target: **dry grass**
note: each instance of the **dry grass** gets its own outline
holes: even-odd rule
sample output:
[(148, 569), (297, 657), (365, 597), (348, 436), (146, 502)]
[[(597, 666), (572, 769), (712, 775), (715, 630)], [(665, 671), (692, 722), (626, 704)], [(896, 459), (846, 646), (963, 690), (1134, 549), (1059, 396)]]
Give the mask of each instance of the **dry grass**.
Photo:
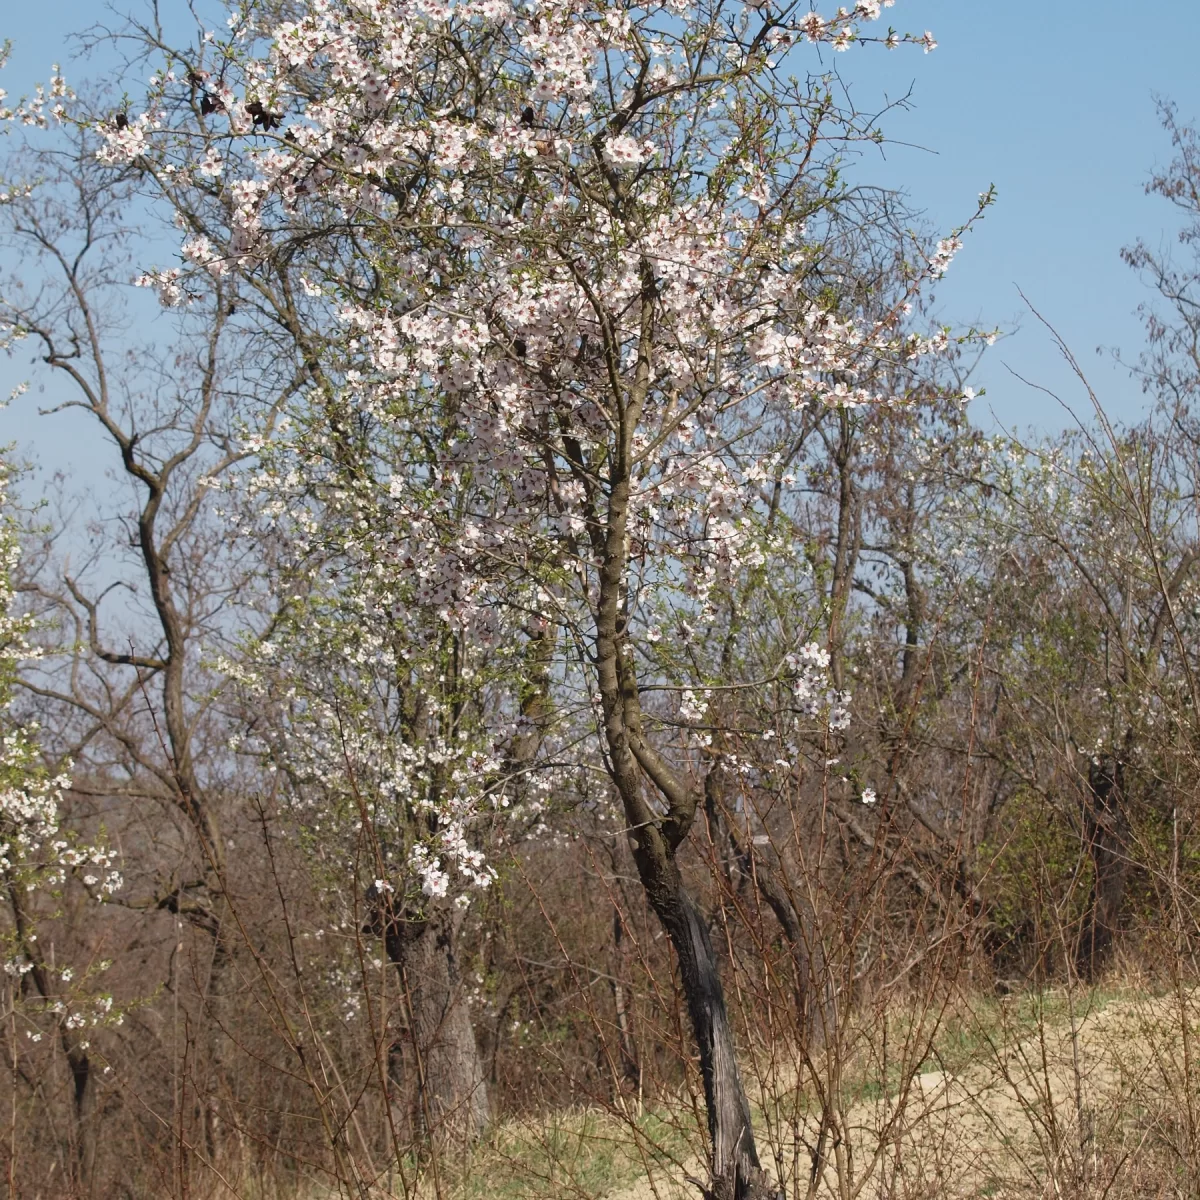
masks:
[[(840, 1100), (823, 1110), (805, 1084), (786, 1080), (776, 1064), (769, 1087), (758, 1086), (753, 1100), (763, 1156), (792, 1196), (826, 1200), (913, 1200), (1039, 1197), (1091, 1200), (1200, 1196), (1200, 1091), (1191, 1063), (1191, 1041), (1200, 1031), (1200, 993), (1159, 994), (1129, 988), (1018, 996), (961, 1005), (945, 1018), (930, 1053), (911, 1070), (886, 1079), (870, 1077), (869, 1054), (848, 1069)], [(677, 1103), (638, 1113), (578, 1107), (535, 1120), (506, 1122), (466, 1157), (418, 1172), (409, 1164), (406, 1184), (397, 1177), (367, 1189), (372, 1198), (414, 1197), (427, 1200), (696, 1200), (697, 1188), (687, 1177), (704, 1177), (703, 1136), (695, 1111), (680, 1097)], [(818, 1143), (823, 1116), (828, 1126), (824, 1164), (814, 1173), (810, 1148)], [(287, 1200), (324, 1200), (339, 1193), (314, 1187)], [(784, 1146), (779, 1115), (800, 1113)], [(894, 1039), (908, 1017), (895, 1013), (887, 1036)]]
[[(810, 1161), (791, 1165), (788, 1193), (851, 1200), (950, 1197), (1112, 1197), (1197, 1195), (1193, 1136), (1185, 1127), (1184, 1042), (1199, 1028), (1191, 997), (1095, 992), (1023, 998), (958, 1014), (947, 1025), (926, 1068), (825, 1116), (832, 1125), (824, 1168), (814, 1175)], [(668, 1177), (648, 1178), (609, 1193), (610, 1200), (657, 1200), (695, 1194), (678, 1169)], [(799, 1143), (817, 1145), (821, 1115), (810, 1106), (807, 1128), (800, 1132)], [(699, 1159), (686, 1163), (686, 1174), (703, 1174)], [(777, 1095), (759, 1100), (783, 1104), (788, 1098)]]
[[(760, 1120), (769, 1112), (804, 1112), (803, 1123), (782, 1153), (777, 1137), (763, 1129), (763, 1152), (788, 1179), (788, 1194), (851, 1200), (892, 1198), (1060, 1196), (1111, 1197), (1194, 1195), (1189, 1136), (1182, 1123), (1183, 1043), (1197, 1025), (1189, 997), (1097, 991), (1018, 997), (963, 1007), (950, 1016), (918, 1070), (884, 1082), (849, 1072), (843, 1100), (826, 1111), (828, 1154), (815, 1176), (809, 1151), (820, 1140), (821, 1107), (775, 1073), (771, 1090), (759, 1088), (755, 1101), (760, 1128), (778, 1129), (779, 1123)], [(691, 1111), (621, 1116), (591, 1109), (559, 1114), (550, 1122), (506, 1124), (447, 1184), (453, 1196), (609, 1200), (673, 1200), (698, 1194), (688, 1178), (704, 1176), (701, 1140)]]

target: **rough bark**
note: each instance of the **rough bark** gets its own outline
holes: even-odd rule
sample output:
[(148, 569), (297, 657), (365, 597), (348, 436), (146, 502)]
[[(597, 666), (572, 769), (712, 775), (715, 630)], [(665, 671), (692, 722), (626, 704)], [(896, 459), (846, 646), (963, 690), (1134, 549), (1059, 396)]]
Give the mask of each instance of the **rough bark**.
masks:
[(408, 1010), (417, 1081), (415, 1124), (434, 1146), (468, 1143), (482, 1134), (490, 1120), (490, 1105), (483, 1064), (463, 990), (456, 942), (462, 915), (446, 906), (435, 906), (419, 921), (393, 920), (384, 934), (388, 956), (399, 972)]
[(1128, 849), (1129, 827), (1125, 806), (1123, 766), (1119, 759), (1109, 757), (1089, 766), (1083, 813), (1084, 836), (1093, 868), (1092, 884), (1077, 951), (1076, 968), (1085, 979), (1094, 980), (1108, 960), (1119, 925), (1128, 875)]
[(734, 1040), (714, 952), (706, 921), (685, 886), (673, 857), (642, 872), (650, 902), (671, 939), (678, 959), (680, 978), (700, 1056), (712, 1152), (710, 1193), (713, 1200), (740, 1200), (765, 1194), (765, 1179), (759, 1163), (747, 1100), (736, 1058)]
[[(416, 1096), (412, 1125), (429, 1144), (467, 1144), (480, 1136), (491, 1121), (486, 1069), (463, 992), (457, 949), (462, 912), (432, 901), (420, 917), (392, 908), (388, 897), (370, 889), (367, 896), (371, 909), (365, 931), (383, 937), (389, 958), (398, 971), (407, 1006)], [(525, 773), (536, 759), (550, 714), (549, 675), (554, 639), (545, 629), (535, 625), (526, 631), (529, 639), (525, 655), (526, 674), (519, 696), (521, 721), (506, 758), (503, 783), (520, 792)], [(397, 1044), (389, 1048), (389, 1069), (395, 1111), (405, 1090), (401, 1079), (405, 1057)], [(419, 696), (406, 722), (406, 735), (413, 744), (426, 737), (424, 706)], [(396, 1128), (409, 1123), (394, 1115)]]

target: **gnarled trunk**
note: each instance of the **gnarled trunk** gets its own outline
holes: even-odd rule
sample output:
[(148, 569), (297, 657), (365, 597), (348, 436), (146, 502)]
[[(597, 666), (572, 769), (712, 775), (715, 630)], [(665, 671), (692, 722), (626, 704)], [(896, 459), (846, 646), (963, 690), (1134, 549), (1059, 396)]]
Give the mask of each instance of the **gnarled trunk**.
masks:
[(389, 923), (385, 938), (388, 955), (400, 974), (409, 1015), (417, 1080), (417, 1126), (434, 1146), (473, 1141), (485, 1130), (491, 1115), (483, 1064), (465, 998), (457, 952), (457, 938), (463, 915), (447, 906), (433, 906), (422, 920), (409, 922), (397, 918)]
[(684, 994), (699, 1052), (712, 1148), (711, 1175), (711, 1200), (748, 1200), (766, 1193), (765, 1178), (759, 1163), (747, 1100), (736, 1058), (734, 1042), (714, 951), (706, 922), (684, 885), (674, 859), (642, 875), (651, 903), (669, 935), (676, 952)]

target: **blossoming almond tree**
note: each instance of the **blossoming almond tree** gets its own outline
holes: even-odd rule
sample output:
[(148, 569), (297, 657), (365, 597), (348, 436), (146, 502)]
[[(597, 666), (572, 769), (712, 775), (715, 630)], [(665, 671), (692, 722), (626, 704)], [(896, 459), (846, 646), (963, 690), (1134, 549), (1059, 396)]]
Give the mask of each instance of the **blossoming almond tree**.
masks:
[[(871, 387), (881, 362), (904, 368), (947, 344), (905, 331), (905, 295), (884, 311), (833, 301), (822, 277), (824, 230), (843, 197), (837, 166), (841, 146), (879, 136), (871, 124), (837, 106), (826, 78), (795, 78), (810, 45), (836, 52), (866, 40), (934, 46), (933, 37), (868, 33), (884, 5), (868, 0), (825, 19), (796, 5), (668, 2), (634, 10), (587, 1), (381, 4), (312, 0), (276, 24), (255, 4), (232, 10), (228, 41), (206, 34), (194, 49), (169, 53), (141, 109), (102, 118), (106, 161), (137, 164), (148, 187), (172, 203), (185, 230), (184, 265), (146, 274), (167, 303), (185, 302), (196, 272), (232, 277), (250, 295), (285, 277), (302, 280), (278, 313), (300, 342), (337, 344), (345, 366), (334, 374), (312, 355), (310, 403), (326, 415), (322, 452), (343, 459), (362, 425), (386, 431), (392, 448), (385, 472), (369, 457), (344, 499), (378, 540), (367, 553), (407, 572), (405, 586), (428, 593), (447, 627), (477, 646), (502, 639), (518, 611), (564, 631), (557, 683), (589, 719), (626, 819), (641, 882), (674, 947), (700, 1057), (711, 1137), (711, 1194), (747, 1197), (765, 1189), (708, 926), (685, 884), (678, 859), (704, 789), (703, 731), (675, 738), (643, 703), (646, 647), (663, 637), (658, 614), (703, 612), (742, 567), (767, 561), (762, 483), (780, 462), (782, 426), (804, 407), (887, 405), (898, 397)], [(820, 650), (796, 647), (778, 668), (828, 720)], [(907, 293), (943, 273), (959, 243), (956, 236), (907, 264)]]
[[(520, 809), (533, 817), (543, 788), (522, 785), (519, 774), (530, 758), (515, 730), (505, 734), (504, 701), (513, 695), (511, 662), (465, 643), (398, 581), (365, 569), (345, 552), (318, 557), (313, 541), (293, 529), (284, 546), (297, 560), (272, 576), (277, 586), (286, 581), (291, 602), (241, 660), (228, 663), (253, 711), (252, 732), (236, 748), (266, 761), (284, 780), (288, 807), (307, 830), (333, 903), (356, 927), (380, 939), (398, 976), (402, 1022), (385, 1020), (395, 1131), (413, 1126), (435, 1146), (475, 1138), (491, 1119), (488, 1090), (464, 989), (460, 935), (472, 898), (490, 886), (496, 873), (486, 853)], [(328, 538), (335, 525), (327, 512), (319, 530)], [(415, 1088), (404, 1078), (403, 1061), (410, 1061)], [(264, 474), (273, 488), (282, 481), (269, 470)], [(407, 1029), (407, 1039), (395, 1034), (396, 1023)]]

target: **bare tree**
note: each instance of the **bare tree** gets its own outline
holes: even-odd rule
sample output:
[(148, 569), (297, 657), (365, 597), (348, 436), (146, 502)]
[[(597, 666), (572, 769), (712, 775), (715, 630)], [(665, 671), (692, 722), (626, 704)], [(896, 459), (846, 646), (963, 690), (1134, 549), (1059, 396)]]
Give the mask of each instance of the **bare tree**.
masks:
[(175, 848), (165, 861), (152, 846), (168, 847), (173, 839), (155, 830), (143, 841), (149, 856), (130, 871), (143, 893), (124, 902), (175, 915), (200, 934), (210, 950), (203, 982), (212, 1070), (208, 1098), (210, 1151), (220, 1140), (219, 1108), (233, 994), (235, 929), (226, 895), (228, 868), (221, 804), (229, 771), (217, 678), (204, 662), (245, 618), (255, 565), (227, 523), (214, 515), (214, 499), (251, 456), (246, 441), (269, 432), (281, 405), (297, 386), (288, 364), (261, 352), (236, 323), (233, 293), (216, 279), (179, 320), (156, 320), (147, 293), (130, 296), (129, 247), (154, 227), (134, 220), (139, 208), (131, 172), (116, 172), (96, 162), (95, 146), (86, 135), (74, 135), (56, 149), (32, 154), (9, 165), (35, 182), (3, 207), (4, 240), (17, 265), (0, 295), (0, 316), (11, 343), (31, 347), (52, 391), (63, 396), (51, 410), (81, 412), (91, 423), (91, 457), (114, 471), (116, 504), (102, 501), (88, 521), (54, 529), (22, 587), (47, 629), (57, 632), (39, 669), (22, 677), (22, 687), (41, 706), (55, 710), (53, 754), (74, 765), (77, 793), (124, 801), (135, 811), (147, 800), (177, 818)]

